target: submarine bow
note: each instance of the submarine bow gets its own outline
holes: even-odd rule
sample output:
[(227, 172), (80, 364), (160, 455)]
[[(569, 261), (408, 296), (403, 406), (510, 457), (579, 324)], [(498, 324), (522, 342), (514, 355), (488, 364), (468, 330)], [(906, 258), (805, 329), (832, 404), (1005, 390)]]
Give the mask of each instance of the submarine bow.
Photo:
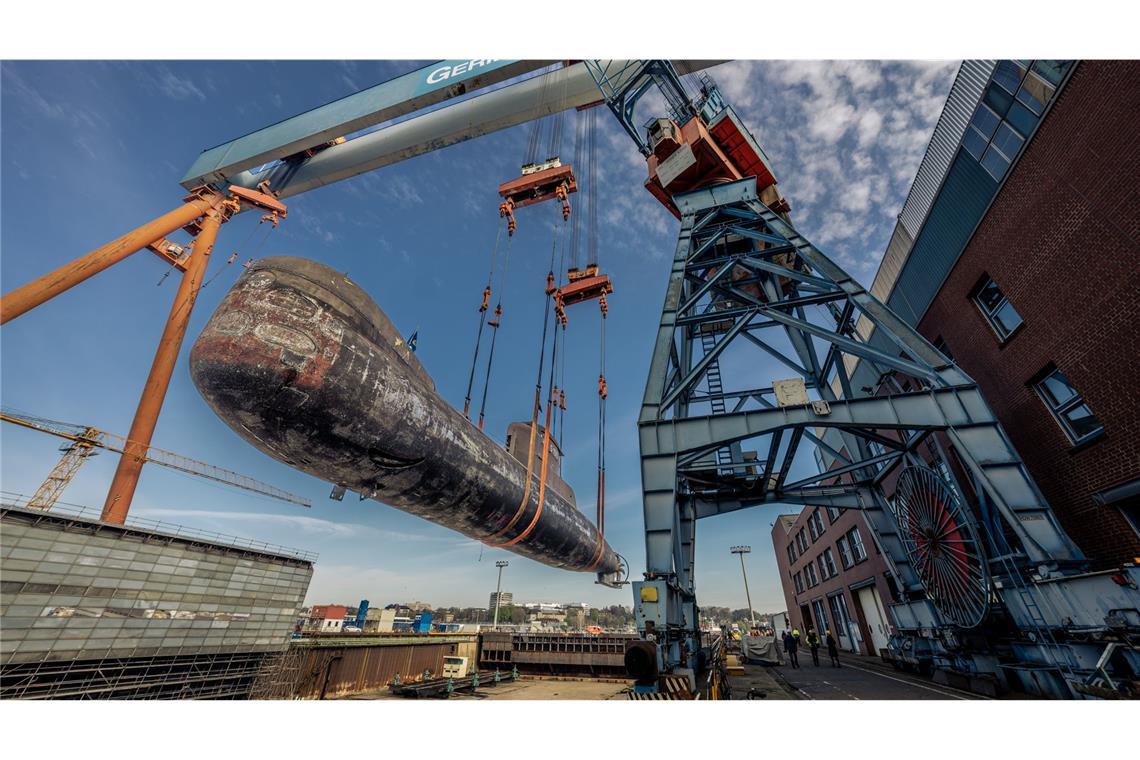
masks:
[(527, 466), (493, 441), (437, 394), (431, 378), (381, 309), (350, 279), (319, 262), (293, 257), (270, 257), (255, 263), (238, 279), (209, 320), (190, 353), (190, 371), (196, 387), (218, 416), (251, 445), (289, 466), (479, 540), (499, 546), (552, 567), (598, 573), (600, 578), (615, 578), (621, 566), (617, 553), (599, 536), (596, 526), (577, 509), (568, 488), (542, 488), (536, 473), (527, 487)]

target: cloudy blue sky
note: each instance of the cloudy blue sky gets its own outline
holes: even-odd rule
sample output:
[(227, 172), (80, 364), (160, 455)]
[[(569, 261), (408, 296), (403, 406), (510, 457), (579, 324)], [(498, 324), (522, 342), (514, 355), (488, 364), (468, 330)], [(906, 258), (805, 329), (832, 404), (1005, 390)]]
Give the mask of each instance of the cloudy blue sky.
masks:
[[(177, 205), (181, 196), (177, 181), (202, 149), (417, 67), (417, 62), (4, 62), (1, 81), (0, 278), (5, 292)], [(518, 172), (528, 140), (525, 126), (461, 144), (290, 200), (290, 218), (261, 245), (251, 218), (239, 217), (224, 228), (188, 336), (192, 341), (238, 272), (225, 258), (286, 254), (313, 257), (349, 273), (407, 334), (419, 327), (419, 356), (446, 400), (462, 405), (480, 295), (497, 227), (495, 188)], [(597, 587), (589, 576), (561, 572), (480, 544), (375, 502), (328, 501), (328, 485), (282, 466), (244, 443), (207, 409), (190, 381), (183, 352), (153, 444), (256, 477), (313, 499), (310, 511), (151, 467), (144, 472), (132, 514), (309, 549), (321, 553), (308, 602), (425, 600), (438, 605), (481, 605), (495, 586), (495, 559), (512, 559), (503, 584), (521, 600), (630, 604), (629, 593)], [(729, 62), (710, 71), (770, 155), (799, 230), (869, 285), (958, 66), (957, 62)], [(0, 392), (7, 407), (125, 434), (176, 285), (163, 264), (145, 251), (4, 327), (0, 352)], [(645, 164), (609, 114), (600, 114), (599, 241), (602, 263), (616, 282), (608, 328), (610, 380), (607, 537), (639, 573), (644, 566), (635, 423), (677, 224), (642, 188)], [(553, 209), (521, 211), (488, 414), (488, 433), (500, 441), (510, 420), (526, 418), (537, 352)], [(783, 609), (769, 531), (780, 509), (767, 507), (704, 521), (698, 533), (697, 591), (702, 604), (743, 606), (743, 590), (731, 544), (750, 543), (749, 574), (756, 609)], [(566, 375), (569, 397), (564, 475), (592, 515), (597, 316), (588, 311), (571, 315), (569, 351), (580, 359)], [(2, 489), (10, 493), (32, 494), (58, 456), (56, 439), (6, 426), (0, 432)], [(85, 465), (63, 500), (99, 508), (114, 468), (114, 455), (103, 454)]]

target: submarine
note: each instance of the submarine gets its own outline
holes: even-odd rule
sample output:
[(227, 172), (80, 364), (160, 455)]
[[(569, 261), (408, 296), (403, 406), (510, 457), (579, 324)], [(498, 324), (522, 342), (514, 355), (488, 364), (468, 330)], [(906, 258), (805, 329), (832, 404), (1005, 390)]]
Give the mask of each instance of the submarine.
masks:
[(528, 422), (511, 424), (506, 447), (496, 443), (438, 395), (433, 380), (378, 305), (344, 274), (314, 260), (280, 256), (258, 260), (242, 274), (213, 313), (190, 352), (190, 370), (194, 384), (212, 410), (247, 443), (290, 467), (479, 540), (556, 568), (597, 573), (599, 582), (616, 585), (625, 569), (620, 558), (577, 507), (572, 489), (559, 476), (560, 453), (551, 441), (544, 483), (540, 481), (543, 429)]

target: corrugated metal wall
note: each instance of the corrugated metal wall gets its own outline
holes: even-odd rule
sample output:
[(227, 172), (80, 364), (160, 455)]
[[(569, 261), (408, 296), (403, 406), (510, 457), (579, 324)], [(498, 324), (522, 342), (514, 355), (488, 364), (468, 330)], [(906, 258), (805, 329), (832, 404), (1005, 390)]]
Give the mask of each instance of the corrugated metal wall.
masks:
[(293, 698), (306, 699), (317, 699), (326, 681), (325, 699), (384, 688), (398, 672), (404, 682), (416, 678), (426, 669), (437, 675), (442, 671), (444, 657), (454, 655), (468, 658), (470, 668), (476, 663), (476, 642), (464, 643), (436, 643), (366, 646), (326, 647), (310, 649), (304, 653)]
[(313, 572), (312, 562), (173, 536), (130, 525), (116, 526), (56, 511), (48, 513), (5, 504), (0, 515), (4, 539), (0, 549), (0, 623), (0, 664), (116, 658), (175, 656), (223, 652), (267, 652), (285, 650)]
[(917, 324), (956, 261), (997, 190), (998, 184), (971, 155), (962, 150), (953, 162), (941, 190), (926, 219), (921, 233), (915, 241), (906, 265), (902, 269), (887, 305), (912, 326)]
[[(961, 64), (901, 211), (870, 290), (881, 301), (888, 302), (905, 268), (922, 268), (925, 263), (912, 261), (912, 246), (933, 206), (935, 198), (954, 161), (963, 134), (996, 65), (997, 60), (966, 60)], [(855, 388), (874, 384), (876, 378), (856, 357), (845, 357), (845, 365)], [(874, 326), (863, 316), (857, 322), (857, 332), (878, 348), (890, 348), (893, 344), (883, 338), (877, 341), (873, 338)], [(915, 305), (906, 306), (907, 297), (899, 296), (898, 301), (904, 307), (895, 310), (911, 324), (916, 324)], [(832, 384), (838, 393), (839, 386), (837, 378)]]
[(955, 156), (960, 141), (971, 116), (996, 65), (997, 60), (965, 60), (961, 65), (934, 131), (907, 198), (900, 213), (900, 222), (905, 225), (912, 238), (917, 235), (930, 208), (943, 178)]
[[(887, 305), (908, 324), (916, 326), (937, 293), (997, 190), (998, 184), (971, 155), (962, 150), (950, 166), (943, 185), (907, 258), (898, 275), (890, 296), (886, 300)], [(876, 385), (878, 375), (866, 362), (859, 362), (852, 376), (853, 389)], [(886, 335), (872, 333), (868, 342), (875, 348), (892, 353), (899, 351)]]

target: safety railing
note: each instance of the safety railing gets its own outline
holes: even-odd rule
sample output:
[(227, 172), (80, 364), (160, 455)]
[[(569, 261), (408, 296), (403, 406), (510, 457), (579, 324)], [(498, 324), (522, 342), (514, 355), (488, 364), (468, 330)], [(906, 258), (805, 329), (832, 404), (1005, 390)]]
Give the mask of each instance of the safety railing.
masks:
[[(193, 528), (182, 525), (132, 515), (127, 517), (123, 525), (129, 528), (135, 528), (174, 537), (203, 540), (222, 545), (280, 555), (311, 562), (315, 562), (319, 555), (314, 552), (219, 532)], [(12, 507), (32, 512), (38, 512), (90, 522), (101, 522), (101, 509), (57, 501), (50, 510), (43, 510), (28, 506), (29, 496), (7, 491), (0, 491), (0, 503), (4, 508)]]

